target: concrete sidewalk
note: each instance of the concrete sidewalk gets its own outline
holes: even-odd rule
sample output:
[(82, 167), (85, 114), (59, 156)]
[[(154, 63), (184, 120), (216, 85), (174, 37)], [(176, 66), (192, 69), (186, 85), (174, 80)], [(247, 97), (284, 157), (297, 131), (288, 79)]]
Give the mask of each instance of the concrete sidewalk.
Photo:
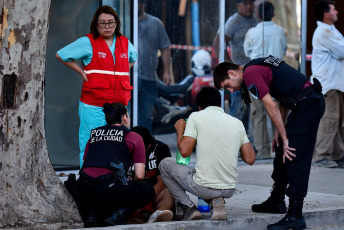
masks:
[[(253, 166), (249, 166), (239, 161), (238, 171), (239, 175), (239, 180), (236, 193), (232, 198), (226, 200), (227, 222), (214, 222), (210, 221), (210, 213), (203, 213), (203, 219), (196, 221), (177, 221), (135, 225), (126, 225), (101, 228), (93, 228), (96, 229), (111, 229), (150, 230), (155, 229), (174, 230), (195, 229), (199, 230), (208, 229), (220, 230), (225, 229), (242, 230), (240, 229), (253, 230), (265, 229), (268, 224), (273, 223), (281, 219), (285, 215), (273, 214), (266, 214), (252, 213), (251, 208), (252, 204), (262, 202), (269, 196), (271, 188), (273, 182), (270, 176), (272, 171), (272, 160), (261, 160), (256, 162)], [(335, 169), (312, 167), (310, 176), (309, 191), (304, 204), (304, 215), (309, 229), (344, 229), (344, 169), (339, 168)], [(197, 197), (190, 195), (195, 204), (197, 204)], [(67, 177), (60, 177), (62, 181)], [(195, 161), (193, 156), (191, 162)]]

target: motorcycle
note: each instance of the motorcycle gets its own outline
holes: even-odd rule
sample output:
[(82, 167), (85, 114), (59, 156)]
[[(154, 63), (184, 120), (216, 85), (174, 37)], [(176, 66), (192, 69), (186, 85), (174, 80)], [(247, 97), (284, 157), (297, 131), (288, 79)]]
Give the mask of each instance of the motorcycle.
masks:
[(196, 96), (201, 89), (206, 86), (214, 87), (213, 78), (211, 74), (211, 58), (209, 52), (202, 50), (200, 50), (194, 54), (191, 60), (192, 68), (192, 75), (188, 75), (179, 83), (167, 86), (161, 81), (159, 79), (157, 83), (158, 97), (155, 102), (155, 110), (153, 113), (153, 134), (166, 134), (175, 132), (174, 126), (175, 122), (181, 118), (185, 119), (193, 112), (198, 110), (196, 103)]

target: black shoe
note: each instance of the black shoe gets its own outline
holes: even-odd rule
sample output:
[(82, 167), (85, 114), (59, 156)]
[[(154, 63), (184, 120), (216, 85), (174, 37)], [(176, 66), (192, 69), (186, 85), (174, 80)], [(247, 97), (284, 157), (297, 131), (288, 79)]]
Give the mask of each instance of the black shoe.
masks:
[(85, 227), (87, 228), (98, 227), (98, 224), (96, 220), (93, 216), (90, 216), (85, 223)]
[(285, 216), (285, 217), (276, 223), (275, 224), (271, 224), (267, 226), (267, 230), (290, 230), (288, 229), (297, 230), (302, 230), (307, 228), (306, 223), (304, 217), (298, 218), (291, 216)]
[(286, 205), (284, 200), (282, 201), (275, 201), (270, 198), (268, 198), (268, 199), (260, 204), (253, 204), (251, 208), (253, 212), (265, 213), (280, 214), (285, 214), (287, 211)]
[(105, 225), (108, 226), (120, 225), (124, 225), (126, 224), (125, 219), (124, 213), (124, 209), (120, 209), (110, 214), (104, 221)]
[(98, 217), (96, 211), (91, 211), (88, 213), (88, 217), (85, 223), (85, 227), (88, 228), (96, 227), (100, 226), (98, 224)]

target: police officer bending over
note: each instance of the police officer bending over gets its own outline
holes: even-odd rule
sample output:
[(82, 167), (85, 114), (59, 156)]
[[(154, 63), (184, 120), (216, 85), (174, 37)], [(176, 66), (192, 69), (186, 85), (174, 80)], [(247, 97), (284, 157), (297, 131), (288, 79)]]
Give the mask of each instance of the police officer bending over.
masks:
[[(324, 112), (325, 106), (320, 83), (314, 78), (314, 85), (303, 75), (281, 60), (272, 56), (265, 58), (254, 59), (244, 66), (240, 66), (229, 62), (225, 62), (218, 65), (213, 72), (216, 89), (225, 88), (231, 92), (235, 91), (242, 90), (244, 104), (250, 103), (247, 88), (252, 95), (262, 101), (269, 115), (275, 126), (272, 148), (275, 153), (274, 166), (272, 177), (274, 184), (271, 195), (267, 200), (260, 204), (254, 204), (251, 211), (266, 213), (287, 213), (285, 217), (277, 223), (268, 225), (267, 230), (284, 229), (306, 229), (306, 224), (302, 212), (303, 202), (307, 192), (313, 151), (319, 122)], [(289, 207), (287, 212), (284, 199), (286, 194), (289, 198)], [(280, 105), (276, 104), (275, 100), (279, 101)]]
[[(86, 146), (83, 165), (80, 171), (80, 176), (77, 182), (77, 186), (83, 206), (87, 211), (88, 215), (85, 222), (86, 227), (107, 226), (125, 224), (125, 218), (134, 211), (145, 206), (155, 198), (155, 192), (153, 186), (145, 182), (141, 181), (145, 175), (145, 162), (146, 160), (144, 143), (141, 137), (136, 133), (129, 131), (130, 121), (126, 107), (120, 103), (106, 104), (102, 107), (106, 118), (107, 125), (92, 130), (90, 138)], [(132, 162), (135, 167), (133, 180), (127, 180), (126, 172)]]

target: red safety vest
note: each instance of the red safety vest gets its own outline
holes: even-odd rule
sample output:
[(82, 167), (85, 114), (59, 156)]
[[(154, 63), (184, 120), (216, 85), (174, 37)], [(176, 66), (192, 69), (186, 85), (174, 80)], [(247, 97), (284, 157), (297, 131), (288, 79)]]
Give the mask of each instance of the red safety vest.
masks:
[(131, 98), (131, 91), (133, 88), (130, 84), (130, 82), (128, 48), (128, 39), (123, 36), (117, 36), (115, 46), (115, 65), (114, 63), (113, 56), (106, 42), (102, 37), (94, 38), (93, 34), (85, 35), (90, 39), (93, 50), (93, 54), (91, 62), (86, 66), (83, 67), (89, 81), (83, 83), (82, 92), (80, 101), (84, 103), (96, 106), (102, 106), (106, 103), (112, 103), (119, 102), (126, 106)]

